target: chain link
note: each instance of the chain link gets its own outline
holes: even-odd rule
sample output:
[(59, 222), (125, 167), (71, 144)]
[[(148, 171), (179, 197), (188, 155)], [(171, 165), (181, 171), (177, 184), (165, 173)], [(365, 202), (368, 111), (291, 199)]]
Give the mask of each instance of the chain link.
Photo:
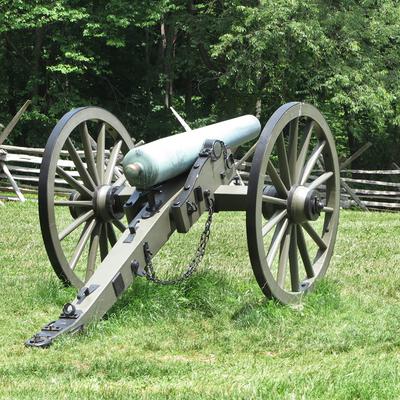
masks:
[(200, 238), (199, 245), (196, 251), (195, 255), (190, 263), (187, 267), (186, 271), (179, 276), (173, 279), (165, 280), (161, 279), (157, 277), (155, 272), (151, 257), (151, 252), (147, 251), (145, 254), (145, 258), (146, 264), (145, 268), (146, 278), (154, 283), (162, 285), (172, 285), (177, 284), (183, 281), (188, 278), (194, 273), (201, 262), (204, 256), (206, 248), (209, 238), (211, 230), (212, 219), (214, 211), (214, 207), (213, 200), (210, 198), (208, 198), (209, 203), (208, 216), (206, 221), (205, 226)]

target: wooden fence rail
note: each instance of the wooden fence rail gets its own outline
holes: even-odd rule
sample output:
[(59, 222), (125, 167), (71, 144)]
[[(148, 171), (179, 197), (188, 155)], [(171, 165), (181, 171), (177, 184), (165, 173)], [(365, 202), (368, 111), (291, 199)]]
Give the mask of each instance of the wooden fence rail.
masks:
[[(0, 199), (13, 200), (24, 200), (22, 193), (36, 193), (38, 188), (39, 176), (44, 150), (43, 148), (30, 148), (4, 145), (0, 145)], [(65, 159), (60, 159), (57, 164), (64, 169), (71, 177), (79, 177), (79, 173), (75, 170), (75, 165), (71, 160)], [(56, 185), (55, 189), (56, 193), (66, 193), (68, 185), (62, 177), (58, 176), (55, 180)], [(84, 151), (77, 151), (81, 156), (84, 162)], [(17, 197), (5, 194), (11, 192), (17, 193)], [(68, 156), (67, 151), (62, 151), (61, 156)], [(139, 147), (144, 141), (140, 141), (134, 145)], [(106, 162), (109, 151), (106, 150), (105, 154)], [(116, 175), (120, 174), (123, 171), (115, 171)]]
[[(341, 170), (341, 180), (351, 187), (353, 192), (361, 203), (369, 210), (387, 210), (400, 211), (400, 170)], [(342, 191), (341, 196), (341, 201), (343, 208), (351, 207), (357, 204), (357, 200), (347, 193)]]
[[(400, 211), (400, 169), (382, 170), (363, 170), (341, 169), (341, 204), (342, 208), (358, 207), (367, 210), (387, 210)], [(0, 192), (0, 199), (19, 200), (21, 196), (13, 197), (4, 194), (10, 192), (37, 193), (40, 170), (44, 149), (40, 148), (31, 148), (3, 145), (0, 148)], [(239, 167), (242, 184), (247, 184), (249, 174), (252, 162), (243, 161)], [(79, 176), (72, 161), (60, 158), (59, 165), (73, 177)], [(56, 191), (62, 193), (66, 191), (66, 183), (62, 177), (56, 177)], [(318, 170), (313, 172), (313, 177), (319, 174)], [(266, 175), (266, 185), (270, 178)], [(13, 180), (17, 187), (11, 184)], [(84, 158), (83, 151), (80, 155)], [(144, 143), (140, 141), (137, 145)], [(9, 179), (10, 174), (13, 179)]]
[[(340, 203), (342, 208), (347, 208), (356, 207), (365, 210), (385, 210), (400, 211), (400, 169), (382, 170), (354, 170), (346, 169), (340, 171), (341, 190)], [(243, 162), (239, 168), (242, 183), (247, 184), (251, 166), (251, 162)], [(313, 174), (310, 178), (315, 179), (321, 172), (315, 170)], [(267, 175), (264, 183), (269, 184), (272, 183)]]

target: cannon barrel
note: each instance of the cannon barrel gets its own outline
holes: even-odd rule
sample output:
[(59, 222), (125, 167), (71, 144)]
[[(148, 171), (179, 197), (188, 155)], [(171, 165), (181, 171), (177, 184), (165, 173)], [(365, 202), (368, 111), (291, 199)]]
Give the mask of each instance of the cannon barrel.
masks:
[(261, 128), (260, 121), (254, 116), (250, 115), (246, 115), (236, 118), (214, 124), (187, 132), (178, 134), (163, 138), (130, 150), (125, 157), (123, 161), (124, 172), (127, 179), (130, 184), (141, 189), (145, 189), (177, 176), (189, 169), (193, 164), (207, 139), (221, 140), (229, 147), (235, 147), (247, 142), (255, 138), (260, 134)]

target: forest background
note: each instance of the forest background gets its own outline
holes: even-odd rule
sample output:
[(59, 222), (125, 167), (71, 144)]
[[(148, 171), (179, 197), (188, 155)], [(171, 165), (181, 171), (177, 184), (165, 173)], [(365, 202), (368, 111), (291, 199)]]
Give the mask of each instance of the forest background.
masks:
[(33, 104), (9, 139), (11, 143), (27, 146), (43, 146), (57, 120), (74, 106), (95, 105), (108, 109), (120, 119), (134, 138), (149, 141), (181, 130), (168, 107), (172, 106), (194, 127), (249, 113), (257, 115), (264, 124), (277, 107), (288, 101), (308, 101), (323, 111), (335, 136), (339, 152), (342, 157), (352, 154), (368, 140), (374, 146), (356, 162), (363, 167), (390, 167), (392, 162), (399, 160), (400, 140), (400, 6), (395, 0), (212, 0), (115, 0), (101, 1), (64, 0), (42, 1), (0, 0), (0, 122), (6, 124), (27, 98), (32, 99)]

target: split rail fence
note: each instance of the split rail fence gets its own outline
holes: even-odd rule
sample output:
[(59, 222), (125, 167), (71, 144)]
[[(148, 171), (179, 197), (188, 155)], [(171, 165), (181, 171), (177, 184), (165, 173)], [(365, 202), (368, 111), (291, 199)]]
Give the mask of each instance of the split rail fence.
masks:
[[(43, 158), (44, 149), (40, 148), (31, 148), (6, 145), (0, 145), (0, 199), (23, 201), (25, 200), (24, 193), (37, 193), (41, 163)], [(66, 157), (66, 159), (60, 159), (57, 164), (64, 169), (69, 175), (76, 178), (79, 175), (75, 168), (73, 161), (67, 159), (69, 153), (62, 151)], [(55, 192), (61, 194), (67, 192), (68, 185), (62, 177), (58, 176), (55, 181), (56, 185)], [(140, 141), (134, 145), (139, 147), (144, 141)], [(84, 151), (78, 151), (82, 158), (84, 158)], [(105, 151), (106, 163), (109, 152)], [(123, 172), (116, 170), (115, 174), (120, 174)]]
[(341, 195), (341, 203), (344, 208), (348, 208), (354, 206), (358, 206), (364, 209), (375, 210), (381, 210), (383, 209), (395, 211), (400, 211), (400, 169), (395, 169), (391, 170), (341, 170), (341, 184), (342, 188)]
[[(346, 208), (356, 207), (366, 210), (385, 210), (400, 211), (400, 168), (395, 164), (393, 170), (361, 170), (347, 169), (348, 165), (358, 156), (357, 153), (341, 164), (341, 207)], [(44, 149), (1, 145), (0, 150), (0, 199), (24, 201), (24, 193), (37, 193), (40, 170)], [(60, 160), (60, 166), (72, 176), (77, 177), (79, 173), (75, 170), (72, 160)], [(251, 163), (243, 161), (239, 167), (241, 179), (245, 185), (248, 179)], [(56, 192), (61, 193), (65, 192), (65, 181), (59, 176), (56, 180)], [(358, 153), (360, 154), (368, 148), (368, 143)], [(144, 143), (140, 141), (137, 145)]]

